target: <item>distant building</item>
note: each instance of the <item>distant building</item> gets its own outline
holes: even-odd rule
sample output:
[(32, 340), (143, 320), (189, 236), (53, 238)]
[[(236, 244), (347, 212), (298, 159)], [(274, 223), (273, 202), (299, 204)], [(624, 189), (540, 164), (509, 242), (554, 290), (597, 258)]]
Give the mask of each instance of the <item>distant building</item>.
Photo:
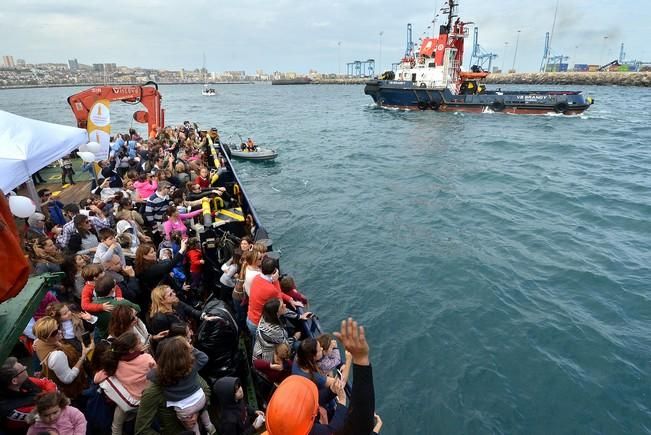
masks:
[(15, 65), (13, 56), (8, 55), (4, 55), (6, 56), (3, 56), (3, 66), (6, 67), (11, 68), (15, 68)]
[(79, 64), (77, 58), (68, 60), (69, 69), (74, 72), (78, 71), (79, 69)]
[(244, 71), (225, 71), (223, 75), (227, 77), (231, 80), (244, 80), (246, 76), (246, 72)]
[(115, 63), (105, 63), (104, 66), (104, 72), (109, 73), (111, 73), (117, 71), (117, 67)]
[(16, 66), (19, 67), (25, 67), (26, 65), (26, 61), (23, 59), (17, 59), (16, 62)]
[(93, 71), (99, 73), (103, 73), (104, 71), (104, 64), (92, 64)]
[(44, 70), (53, 71), (63, 71), (68, 70), (68, 65), (63, 63), (42, 63), (37, 65), (37, 67)]

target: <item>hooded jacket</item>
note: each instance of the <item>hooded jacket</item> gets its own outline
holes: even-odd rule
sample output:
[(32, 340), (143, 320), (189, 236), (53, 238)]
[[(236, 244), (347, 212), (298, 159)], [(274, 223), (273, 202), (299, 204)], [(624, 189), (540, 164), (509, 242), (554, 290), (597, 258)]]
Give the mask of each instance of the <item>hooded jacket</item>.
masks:
[(220, 435), (249, 435), (256, 432), (252, 425), (252, 419), (255, 415), (255, 410), (245, 404), (243, 399), (235, 401), (235, 386), (238, 379), (234, 377), (223, 377), (216, 381), (213, 387), (213, 391), (218, 403), (220, 414), (217, 430)]

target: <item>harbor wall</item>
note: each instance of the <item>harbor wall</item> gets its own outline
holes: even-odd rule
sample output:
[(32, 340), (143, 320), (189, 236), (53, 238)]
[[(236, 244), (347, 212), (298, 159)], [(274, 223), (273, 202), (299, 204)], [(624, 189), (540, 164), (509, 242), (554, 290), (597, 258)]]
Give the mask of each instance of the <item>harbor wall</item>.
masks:
[(521, 73), (499, 74), (489, 74), (484, 81), (486, 84), (543, 84), (566, 85), (603, 85), (634, 86), (647, 87), (651, 86), (651, 72), (547, 72), (545, 73)]

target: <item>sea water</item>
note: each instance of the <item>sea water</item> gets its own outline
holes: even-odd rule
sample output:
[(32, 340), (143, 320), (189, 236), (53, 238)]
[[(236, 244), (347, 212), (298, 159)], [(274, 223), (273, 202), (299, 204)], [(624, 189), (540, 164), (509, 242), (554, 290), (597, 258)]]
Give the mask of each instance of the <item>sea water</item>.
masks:
[[(201, 97), (201, 85), (191, 86), (161, 86), (168, 125), (193, 120), (203, 127), (217, 127), (225, 140), (251, 137), (259, 144), (277, 149), (280, 155), (274, 163), (235, 163), (246, 189), (282, 256), (282, 267), (293, 275), (328, 331), (337, 329), (339, 321), (351, 315), (366, 327), (374, 373), (377, 409), (385, 423), (383, 434), (579, 433), (651, 433), (651, 401), (649, 379), (651, 372), (651, 179), (651, 90), (642, 88), (582, 87), (597, 103), (583, 115), (570, 117), (446, 113), (386, 110), (374, 107), (361, 86), (322, 86), (216, 85), (217, 97)], [(78, 88), (0, 90), (0, 109), (43, 120), (73, 125), (75, 120), (64, 99)], [(112, 103), (113, 126), (122, 130), (131, 126), (132, 105)]]

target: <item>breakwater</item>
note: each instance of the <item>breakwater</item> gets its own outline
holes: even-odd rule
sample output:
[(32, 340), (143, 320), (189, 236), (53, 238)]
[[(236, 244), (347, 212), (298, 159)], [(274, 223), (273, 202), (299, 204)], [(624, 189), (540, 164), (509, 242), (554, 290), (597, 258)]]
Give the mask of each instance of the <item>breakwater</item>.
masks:
[(311, 84), (334, 84), (351, 85), (355, 85), (364, 84), (368, 81), (374, 78), (350, 77), (345, 78), (323, 79), (313, 80)]
[(622, 86), (634, 86), (647, 87), (651, 86), (651, 72), (554, 72), (552, 73), (521, 73), (499, 74), (490, 74), (485, 78), (485, 83), (490, 84), (535, 84), (578, 85), (598, 85), (609, 86), (613, 85)]

